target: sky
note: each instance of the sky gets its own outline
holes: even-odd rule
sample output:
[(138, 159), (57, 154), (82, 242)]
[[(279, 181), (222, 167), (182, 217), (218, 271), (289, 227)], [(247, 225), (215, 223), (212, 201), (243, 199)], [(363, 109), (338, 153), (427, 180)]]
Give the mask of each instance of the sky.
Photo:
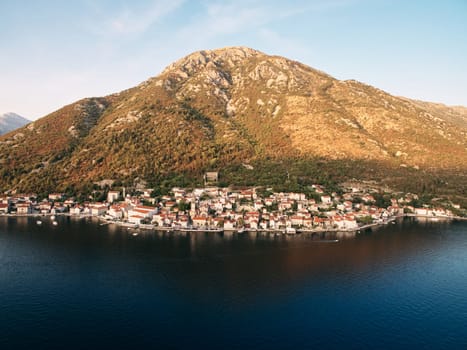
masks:
[(149, 78), (157, 75), (170, 63), (194, 51), (232, 46), (248, 46), (268, 54), (279, 55), (296, 60), (327, 73), (338, 79), (354, 79), (377, 87), (395, 95), (453, 105), (467, 105), (467, 0), (254, 0), (0, 0), (0, 113), (13, 112), (34, 120), (85, 97), (102, 96), (132, 87)]

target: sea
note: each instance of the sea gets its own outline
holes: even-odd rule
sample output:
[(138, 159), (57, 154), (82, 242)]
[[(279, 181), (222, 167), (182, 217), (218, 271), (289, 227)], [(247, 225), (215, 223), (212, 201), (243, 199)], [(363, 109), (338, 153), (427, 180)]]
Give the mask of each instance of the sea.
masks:
[(4, 217), (0, 218), (0, 349), (297, 349), (467, 349), (467, 222), (422, 220), (406, 218), (380, 228), (362, 232), (354, 237), (341, 237), (338, 241), (303, 235), (290, 236), (255, 233), (228, 234), (209, 232), (186, 233), (139, 231), (113, 225), (102, 225), (92, 219), (60, 217), (56, 226), (47, 218), (38, 226), (35, 218)]

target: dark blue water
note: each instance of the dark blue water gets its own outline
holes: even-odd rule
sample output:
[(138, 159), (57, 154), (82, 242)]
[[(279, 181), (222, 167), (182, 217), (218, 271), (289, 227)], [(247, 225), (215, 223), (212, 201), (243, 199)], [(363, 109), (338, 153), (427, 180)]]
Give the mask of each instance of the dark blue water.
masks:
[(338, 243), (318, 243), (303, 237), (290, 238), (247, 235), (228, 237), (213, 233), (185, 235), (148, 233), (135, 236), (128, 230), (77, 219), (63, 218), (55, 228), (47, 220), (39, 227), (32, 219), (0, 217), (0, 349), (21, 348), (135, 348), (139, 347), (185, 349), (212, 348), (299, 349), (467, 349), (467, 223), (419, 223), (406, 221)]

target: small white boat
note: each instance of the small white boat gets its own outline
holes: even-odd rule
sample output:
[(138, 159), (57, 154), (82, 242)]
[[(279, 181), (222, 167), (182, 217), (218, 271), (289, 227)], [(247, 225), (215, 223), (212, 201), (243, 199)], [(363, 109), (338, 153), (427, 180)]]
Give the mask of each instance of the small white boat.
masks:
[(138, 234), (139, 233), (135, 232), (131, 235), (136, 236), (138, 236)]
[(54, 220), (52, 223), (55, 227), (56, 226), (58, 225), (58, 222)]
[(55, 215), (52, 215), (51, 218), (51, 220), (55, 220), (56, 216), (55, 218)]
[(42, 221), (41, 220), (37, 220), (36, 223), (37, 225), (41, 225), (42, 223)]

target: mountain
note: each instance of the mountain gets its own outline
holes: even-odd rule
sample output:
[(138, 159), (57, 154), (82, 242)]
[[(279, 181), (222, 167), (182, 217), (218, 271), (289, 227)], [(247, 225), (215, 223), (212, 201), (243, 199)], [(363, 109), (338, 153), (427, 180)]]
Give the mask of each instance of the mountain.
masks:
[(91, 188), (93, 182), (108, 179), (127, 184), (136, 180), (145, 180), (152, 184), (197, 184), (206, 170), (219, 170), (223, 182), (241, 184), (291, 183), (305, 185), (315, 181), (339, 181), (351, 178), (374, 180), (406, 189), (437, 190), (449, 183), (453, 191), (465, 186), (467, 163), (466, 123), (467, 109), (460, 107), (450, 107), (393, 96), (381, 90), (353, 80), (340, 81), (325, 73), (284, 57), (272, 56), (246, 47), (232, 47), (223, 49), (195, 52), (171, 64), (161, 74), (125, 91), (104, 97), (83, 99), (0, 138), (0, 189), (36, 190)]
[(4, 114), (0, 114), (0, 135), (6, 134), (8, 132), (19, 128), (31, 122), (28, 120), (15, 113), (6, 113)]

